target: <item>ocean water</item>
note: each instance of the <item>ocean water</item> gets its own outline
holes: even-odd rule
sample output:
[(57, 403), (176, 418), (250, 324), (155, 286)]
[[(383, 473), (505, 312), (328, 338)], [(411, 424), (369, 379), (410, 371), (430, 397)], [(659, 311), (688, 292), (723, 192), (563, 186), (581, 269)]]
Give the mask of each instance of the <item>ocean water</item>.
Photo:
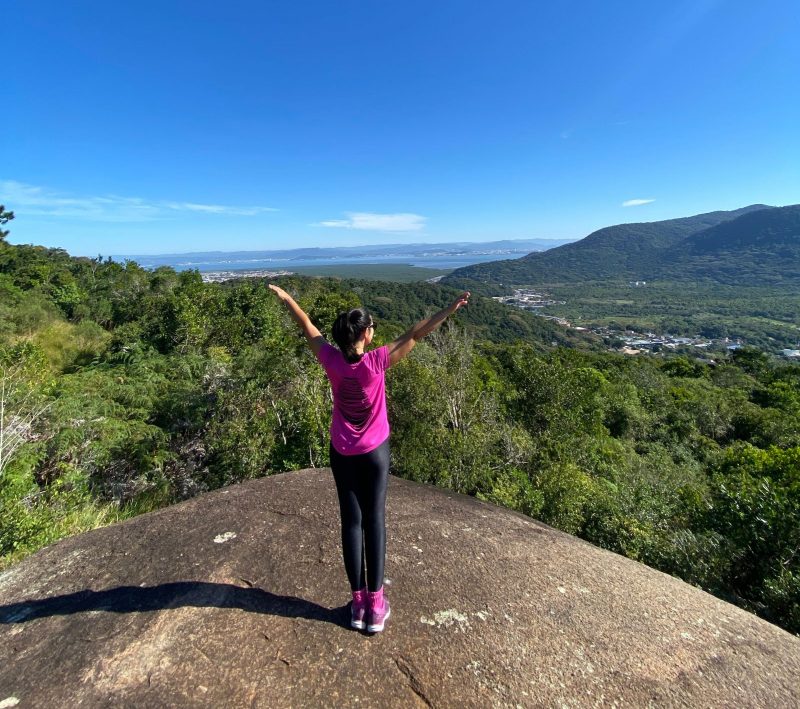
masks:
[(173, 258), (161, 256), (157, 259), (149, 259), (145, 256), (136, 259), (144, 268), (155, 268), (159, 266), (171, 266), (177, 271), (195, 269), (201, 272), (267, 270), (292, 270), (304, 267), (331, 266), (346, 264), (404, 264), (422, 267), (441, 269), (452, 269), (483, 262), (506, 259), (518, 258), (530, 252), (520, 251), (515, 253), (493, 254), (489, 253), (479, 254), (405, 255), (378, 256), (374, 255), (360, 257), (348, 255), (334, 258), (299, 258), (291, 259), (269, 258), (213, 258), (211, 253), (208, 259), (193, 257), (187, 258), (177, 255)]

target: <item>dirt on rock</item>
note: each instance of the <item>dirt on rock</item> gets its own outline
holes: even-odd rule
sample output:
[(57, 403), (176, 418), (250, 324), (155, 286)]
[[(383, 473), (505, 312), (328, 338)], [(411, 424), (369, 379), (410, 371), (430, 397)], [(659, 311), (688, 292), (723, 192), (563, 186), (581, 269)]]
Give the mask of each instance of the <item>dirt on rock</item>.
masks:
[(337, 498), (329, 469), (282, 474), (222, 489), (165, 509), (61, 541), (0, 574), (0, 707), (242, 707), (373, 706), (485, 707), (800, 706), (800, 638), (678, 580), (512, 512), (463, 496), (391, 477), (387, 507), (388, 541), (386, 576), (392, 614), (383, 633), (372, 636), (349, 629), (349, 591), (341, 558)]

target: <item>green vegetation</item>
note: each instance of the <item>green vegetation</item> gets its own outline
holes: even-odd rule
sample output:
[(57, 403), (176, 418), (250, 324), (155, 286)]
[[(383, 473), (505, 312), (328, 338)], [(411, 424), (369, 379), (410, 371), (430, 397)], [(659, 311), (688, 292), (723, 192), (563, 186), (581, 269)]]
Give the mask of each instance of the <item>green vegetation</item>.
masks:
[[(593, 345), (544, 320), (479, 298), (423, 343), (387, 377), (395, 474), (489, 500), (533, 516), (594, 543), (676, 575), (798, 633), (800, 629), (800, 365), (776, 362), (759, 350), (744, 347), (712, 367), (687, 357), (630, 359), (589, 349)], [(5, 566), (60, 537), (154, 509), (225, 484), (297, 468), (326, 465), (331, 396), (323, 373), (285, 312), (263, 282), (250, 280), (205, 285), (197, 272), (146, 271), (134, 263), (70, 257), (62, 250), (0, 243), (0, 381), (3, 441), (18, 441), (6, 449), (0, 469), (0, 562)], [(452, 299), (452, 290), (425, 283), (404, 284), (291, 277), (280, 280), (326, 334), (338, 312), (362, 302), (375, 309), (381, 345), (425, 313)], [(602, 301), (609, 293), (586, 293)]]

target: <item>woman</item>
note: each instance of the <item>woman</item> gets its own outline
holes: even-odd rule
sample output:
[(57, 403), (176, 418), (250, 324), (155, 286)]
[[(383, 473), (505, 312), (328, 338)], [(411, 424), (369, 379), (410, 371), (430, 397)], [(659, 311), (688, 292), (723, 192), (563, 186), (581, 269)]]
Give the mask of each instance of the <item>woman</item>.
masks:
[(373, 340), (376, 325), (368, 312), (359, 308), (340, 314), (334, 324), (332, 334), (338, 350), (328, 344), (306, 314), (283, 289), (271, 283), (270, 287), (286, 305), (292, 317), (301, 327), (310, 347), (326, 371), (333, 393), (333, 412), (331, 424), (330, 460), (340, 505), (343, 558), (352, 593), (351, 627), (373, 633), (382, 631), (391, 611), (383, 589), (386, 538), (385, 525), (385, 504), (389, 467), (389, 428), (386, 410), (384, 372), (409, 354), (418, 341), (436, 329), (451, 315), (468, 303), (469, 292), (463, 293), (449, 306), (427, 319), (421, 321), (389, 345), (365, 352)]

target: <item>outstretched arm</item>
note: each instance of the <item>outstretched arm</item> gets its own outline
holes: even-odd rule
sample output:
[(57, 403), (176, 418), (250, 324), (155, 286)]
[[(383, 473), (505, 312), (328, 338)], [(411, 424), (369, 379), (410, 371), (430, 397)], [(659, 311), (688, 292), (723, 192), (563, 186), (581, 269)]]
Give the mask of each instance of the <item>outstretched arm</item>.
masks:
[(389, 346), (390, 364), (394, 365), (410, 353), (417, 342), (438, 328), (451, 315), (461, 307), (468, 304), (470, 292), (464, 292), (450, 305), (429, 318), (420, 321), (399, 338), (392, 342)]
[(281, 288), (273, 284), (269, 284), (269, 287), (287, 307), (291, 316), (301, 327), (311, 349), (316, 357), (325, 340), (322, 335), (307, 315), (287, 292)]

